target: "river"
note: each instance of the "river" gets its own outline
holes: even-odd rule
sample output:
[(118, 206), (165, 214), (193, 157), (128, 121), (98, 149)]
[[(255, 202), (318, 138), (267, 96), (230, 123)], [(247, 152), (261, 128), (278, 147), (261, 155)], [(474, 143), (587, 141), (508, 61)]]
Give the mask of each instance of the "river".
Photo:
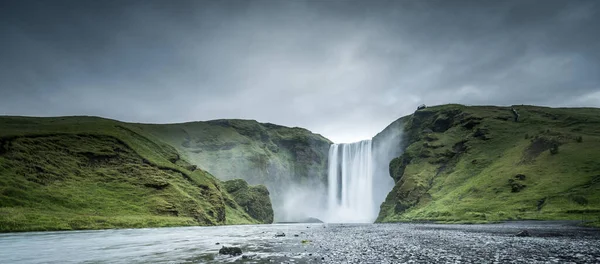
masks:
[[(479, 225), (401, 224), (285, 224), (238, 226), (158, 228), (47, 232), (10, 233), (0, 234), (0, 263), (221, 263), (225, 262), (242, 263), (529, 263), (600, 263), (600, 230), (577, 227), (568, 222), (514, 222), (501, 224)], [(219, 256), (218, 251), (223, 246), (239, 246), (245, 253), (241, 256)], [(531, 237), (515, 237), (516, 232), (524, 229), (529, 231)], [(274, 237), (277, 232), (284, 232), (286, 237)]]

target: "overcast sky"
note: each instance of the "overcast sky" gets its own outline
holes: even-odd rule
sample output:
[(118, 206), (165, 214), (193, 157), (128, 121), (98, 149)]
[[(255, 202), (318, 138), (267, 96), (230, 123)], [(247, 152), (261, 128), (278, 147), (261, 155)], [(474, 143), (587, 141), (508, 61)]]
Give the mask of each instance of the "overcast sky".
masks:
[(232, 118), (241, 118), (307, 128), (336, 142), (350, 142), (371, 137), (397, 118), (412, 113), (420, 103), (431, 105), (450, 103), (498, 105), (529, 104), (553, 106), (600, 106), (600, 1), (432, 1), (335, 1), (331, 0), (199, 1), (4, 1), (0, 2), (0, 114), (45, 116), (68, 115), (94, 115), (126, 121), (160, 123)]

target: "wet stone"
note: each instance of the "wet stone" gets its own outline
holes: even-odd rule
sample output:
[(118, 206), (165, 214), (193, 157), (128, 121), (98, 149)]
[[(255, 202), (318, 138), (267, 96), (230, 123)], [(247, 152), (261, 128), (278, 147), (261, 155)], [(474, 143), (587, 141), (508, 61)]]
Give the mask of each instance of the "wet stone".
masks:
[(219, 251), (219, 254), (226, 255), (237, 256), (242, 254), (242, 250), (238, 247), (227, 247), (223, 246)]
[(522, 230), (520, 231), (516, 234), (515, 235), (515, 236), (520, 237), (530, 237), (530, 233), (526, 230)]

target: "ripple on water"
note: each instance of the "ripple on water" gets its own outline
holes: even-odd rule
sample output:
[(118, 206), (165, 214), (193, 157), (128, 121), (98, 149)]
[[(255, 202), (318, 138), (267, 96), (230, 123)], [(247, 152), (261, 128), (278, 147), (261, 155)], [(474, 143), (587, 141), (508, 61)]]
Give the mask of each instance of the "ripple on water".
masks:
[[(7, 263), (90, 263), (94, 262), (111, 263), (313, 263), (422, 263), (426, 262), (446, 263), (451, 262), (480, 263), (485, 261), (539, 263), (548, 261), (586, 263), (597, 263), (600, 259), (600, 235), (598, 229), (585, 229), (562, 224), (524, 223), (508, 223), (492, 225), (379, 224), (356, 224), (266, 225), (242, 226), (166, 228), (63, 232), (39, 232), (0, 235), (0, 259)], [(245, 253), (241, 256), (225, 256), (217, 254), (221, 246), (239, 246)], [(532, 237), (514, 237), (517, 230), (528, 229)], [(287, 237), (275, 237), (276, 232), (285, 232)]]

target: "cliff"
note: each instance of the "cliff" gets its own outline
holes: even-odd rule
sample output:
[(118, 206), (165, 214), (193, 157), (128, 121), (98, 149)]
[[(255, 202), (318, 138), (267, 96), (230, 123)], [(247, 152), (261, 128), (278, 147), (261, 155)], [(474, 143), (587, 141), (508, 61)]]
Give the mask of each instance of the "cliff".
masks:
[(600, 219), (600, 129), (600, 108), (551, 108), (521, 105), (510, 107), (444, 105), (418, 110), (413, 114), (396, 121), (403, 124), (401, 154), (389, 163), (389, 173), (396, 183), (382, 204), (377, 222), (419, 221), (460, 222), (481, 222), (530, 219), (566, 219), (596, 221)]
[(295, 221), (312, 216), (311, 210), (323, 204), (327, 181), (327, 159), (330, 140), (302, 128), (292, 128), (249, 120), (240, 120), (234, 119), (161, 125), (143, 124), (135, 125), (140, 129), (166, 142), (178, 150), (187, 160), (222, 180), (243, 179), (252, 184), (265, 185), (270, 193), (276, 221)]

